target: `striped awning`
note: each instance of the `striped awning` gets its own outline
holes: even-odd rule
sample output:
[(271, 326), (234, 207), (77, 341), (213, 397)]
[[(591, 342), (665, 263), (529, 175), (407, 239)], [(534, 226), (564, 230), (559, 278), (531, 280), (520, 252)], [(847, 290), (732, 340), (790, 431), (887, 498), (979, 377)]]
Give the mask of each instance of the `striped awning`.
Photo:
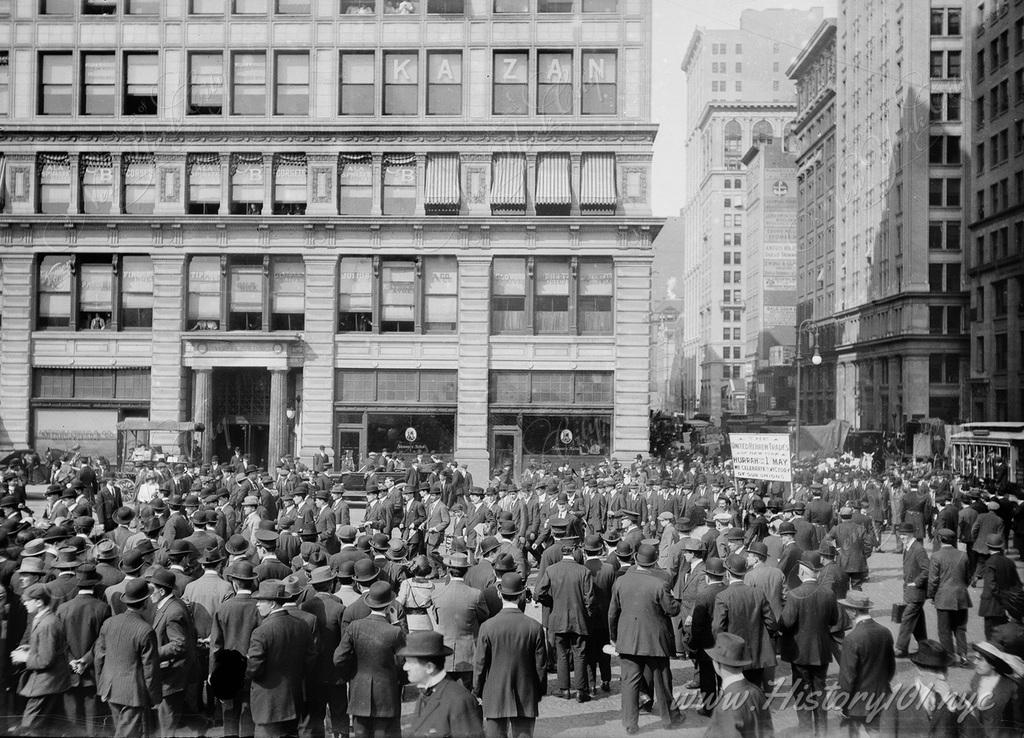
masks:
[(582, 155), (581, 166), (580, 208), (615, 208), (617, 201), (615, 175), (615, 155), (611, 153), (591, 153)]
[(426, 163), (425, 206), (458, 207), (460, 199), (459, 172), (459, 154), (432, 154), (427, 157)]
[(502, 153), (493, 155), (493, 169), (490, 196), (490, 203), (492, 207), (525, 208), (526, 200), (525, 175), (525, 154)]
[(572, 201), (571, 196), (570, 173), (570, 158), (568, 154), (556, 153), (538, 155), (537, 162), (537, 176), (535, 201), (537, 206), (570, 206)]

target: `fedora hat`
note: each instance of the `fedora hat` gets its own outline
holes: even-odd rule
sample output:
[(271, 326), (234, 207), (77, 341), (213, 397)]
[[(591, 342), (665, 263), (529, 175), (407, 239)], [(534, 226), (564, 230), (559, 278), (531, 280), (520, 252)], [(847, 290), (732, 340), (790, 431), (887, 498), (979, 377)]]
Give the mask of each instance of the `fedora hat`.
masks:
[(162, 567), (158, 567), (144, 578), (150, 583), (160, 587), (174, 591), (176, 589), (177, 581), (173, 572)]
[(108, 539), (104, 539), (97, 544), (94, 550), (94, 558), (98, 561), (109, 561), (118, 558), (119, 554), (117, 544), (113, 541)]
[(377, 567), (371, 559), (362, 559), (354, 563), (354, 578), (356, 582), (363, 584), (368, 584), (376, 581), (378, 577), (378, 571)]
[(918, 650), (909, 656), (910, 661), (916, 665), (924, 668), (935, 669), (944, 669), (952, 662), (949, 653), (936, 641), (930, 639), (926, 639), (918, 643)]
[(230, 564), (225, 571), (225, 575), (230, 578), (246, 581), (255, 581), (258, 577), (251, 562), (245, 561), (235, 561)]
[(717, 634), (714, 647), (705, 650), (706, 654), (714, 661), (723, 665), (740, 669), (751, 666), (751, 659), (743, 657), (746, 647), (746, 641), (741, 637), (723, 630)]
[(38, 557), (43, 555), (46, 551), (46, 545), (43, 539), (38, 538), (32, 540), (27, 543), (20, 553), (21, 558), (25, 558)]
[(464, 553), (454, 553), (444, 557), (442, 561), (444, 565), (450, 568), (455, 568), (459, 569), (468, 568), (472, 565), (469, 560), (468, 556)]
[(147, 534), (152, 534), (162, 532), (164, 525), (158, 518), (154, 516), (145, 521), (142, 527), (142, 531)]
[(684, 537), (681, 542), (682, 550), (692, 552), (703, 551), (703, 545), (700, 539), (689, 537)]
[(727, 556), (724, 563), (725, 569), (732, 575), (742, 578), (746, 574), (748, 569), (746, 557), (741, 554), (735, 553)]
[(33, 557), (29, 558), (25, 558), (21, 563), (20, 567), (17, 569), (16, 574), (25, 574), (41, 576), (45, 575), (46, 571), (42, 560), (38, 558)]
[(212, 546), (206, 549), (198, 560), (199, 565), (203, 566), (220, 563), (224, 560), (224, 557), (217, 546)]
[(725, 576), (726, 569), (722, 560), (716, 557), (710, 557), (705, 563), (705, 574), (717, 578), (721, 578)]
[(284, 592), (289, 600), (296, 599), (302, 594), (308, 583), (308, 577), (304, 571), (300, 570), (295, 573), (289, 575), (282, 580), (282, 585)]
[(314, 585), (332, 582), (336, 579), (335, 573), (331, 569), (329, 566), (321, 566), (314, 568), (310, 575), (309, 584)]
[(364, 596), (364, 601), (369, 608), (378, 610), (387, 608), (394, 601), (394, 596), (390, 584), (383, 581), (379, 581), (372, 584)]
[(389, 546), (385, 556), (388, 559), (392, 561), (403, 561), (406, 559), (408, 552), (408, 548), (405, 542), (400, 539), (394, 539), (389, 542)]
[(397, 652), (397, 656), (426, 659), (434, 659), (448, 656), (453, 653), (452, 649), (444, 645), (442, 633), (430, 631), (416, 631), (409, 633), (405, 646)]
[(102, 583), (103, 579), (96, 571), (95, 565), (90, 563), (82, 563), (77, 570), (78, 584), (80, 588), (93, 587)]
[(177, 559), (190, 555), (195, 552), (195, 548), (187, 541), (183, 539), (177, 539), (172, 542), (167, 551), (168, 557)]
[(868, 611), (873, 607), (873, 603), (868, 596), (855, 590), (850, 590), (846, 598), (838, 600), (838, 604), (850, 608), (864, 611)]
[(121, 601), (126, 605), (136, 604), (144, 601), (149, 598), (150, 592), (149, 586), (146, 580), (141, 578), (137, 578), (126, 583), (124, 590), (120, 595)]
[(279, 602), (283, 602), (289, 600), (290, 596), (286, 594), (283, 581), (275, 579), (269, 579), (260, 582), (257, 592), (253, 595), (253, 599)]
[(62, 547), (58, 552), (58, 560), (52, 564), (52, 568), (64, 570), (75, 570), (82, 563), (78, 558), (78, 553), (76, 549), (71, 547)]
[(492, 566), (496, 574), (499, 574), (518, 571), (518, 567), (512, 555), (508, 553), (502, 553), (497, 556)]

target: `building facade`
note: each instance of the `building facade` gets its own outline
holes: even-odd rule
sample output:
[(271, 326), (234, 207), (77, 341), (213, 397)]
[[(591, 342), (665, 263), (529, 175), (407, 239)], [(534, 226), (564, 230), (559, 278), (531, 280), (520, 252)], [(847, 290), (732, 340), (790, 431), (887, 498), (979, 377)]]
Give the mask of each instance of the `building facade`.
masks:
[[(83, 454), (116, 454), (114, 424), (125, 417), (204, 423), (202, 451), (224, 459), (236, 447), (269, 466), (286, 453), (308, 454), (321, 444), (358, 462), (369, 452), (435, 453), (467, 463), (477, 478), (534, 457), (582, 460), (647, 452), (651, 241), (661, 224), (650, 215), (650, 165), (655, 127), (650, 120), (650, 3), (645, 0), (190, 0), (49, 0), (6, 4), (0, 22), (5, 199), (0, 227), (3, 362), (0, 366), (0, 448), (82, 445)], [(175, 434), (153, 432), (150, 442), (177, 454)]]
[[(801, 383), (799, 388), (801, 421), (821, 425), (834, 418), (836, 404), (835, 385), (836, 367), (834, 347), (835, 326), (833, 315), (835, 301), (836, 195), (836, 20), (832, 18), (824, 21), (787, 71), (797, 88), (797, 111), (793, 122), (794, 147), (797, 157), (797, 299), (794, 329), (803, 324), (800, 336)], [(823, 361), (815, 366), (811, 360), (815, 348)]]
[(966, 300), (962, 270), (962, 226), (964, 212), (963, 137), (965, 129), (964, 20), (960, 2), (885, 3), (840, 1), (837, 22), (837, 192), (835, 317), (836, 321), (836, 417), (864, 429), (901, 430), (907, 421), (928, 417), (953, 422), (962, 417), (960, 380), (966, 370), (967, 337), (964, 330)]
[(1020, 113), (1024, 100), (1024, 3), (1005, 2), (982, 2), (975, 9), (973, 42), (971, 50), (974, 124), (971, 135), (969, 178), (971, 195), (965, 276), (970, 297), (970, 343), (969, 403), (963, 414), (972, 421), (1015, 420), (1024, 417), (1024, 355), (1024, 185), (1024, 122)]
[(746, 185), (741, 159), (752, 146), (764, 147), (788, 138), (796, 102), (794, 86), (785, 73), (788, 63), (823, 20), (822, 8), (805, 11), (781, 10), (743, 11), (739, 29), (721, 30), (698, 28), (691, 39), (681, 67), (687, 76), (687, 200), (682, 211), (686, 227), (684, 276), (683, 365), (692, 369), (684, 395), (692, 395), (698, 411), (714, 417), (745, 412), (744, 273), (744, 201)]

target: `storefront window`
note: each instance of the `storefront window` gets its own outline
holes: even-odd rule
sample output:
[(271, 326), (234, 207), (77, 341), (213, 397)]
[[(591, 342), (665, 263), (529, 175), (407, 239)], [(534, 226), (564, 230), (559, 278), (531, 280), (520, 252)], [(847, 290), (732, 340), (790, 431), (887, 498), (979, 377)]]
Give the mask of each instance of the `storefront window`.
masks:
[(229, 264), (229, 330), (262, 330), (263, 281), (263, 269), (262, 260), (257, 263), (238, 260)]
[(271, 330), (304, 330), (305, 296), (305, 267), (302, 259), (273, 259), (272, 264), (271, 281)]
[(408, 261), (383, 261), (381, 267), (381, 332), (412, 332), (415, 328), (415, 263)]
[(451, 454), (454, 448), (455, 428), (455, 413), (416, 414), (385, 414), (369, 413), (367, 421), (367, 448), (377, 451), (389, 451), (397, 453), (407, 458), (420, 454)]
[(425, 257), (423, 261), (424, 314), (424, 332), (454, 333), (457, 326), (457, 300), (458, 266), (456, 257)]
[(221, 262), (220, 257), (195, 256), (190, 259), (188, 275), (188, 292), (187, 321), (189, 330), (217, 330), (220, 326)]
[(567, 260), (555, 260), (537, 259), (535, 273), (535, 323), (537, 333), (567, 333), (569, 329), (569, 266)]
[(573, 457), (586, 456), (605, 456), (609, 454), (611, 446), (611, 415), (580, 416), (524, 415), (522, 420), (523, 448), (524, 455), (559, 456)]
[(66, 256), (44, 256), (39, 265), (38, 293), (39, 297), (38, 314), (38, 329), (66, 328), (70, 327), (71, 311), (71, 268), (74, 261)]
[(492, 332), (496, 334), (524, 332), (526, 328), (526, 260), (521, 258), (511, 258), (497, 257), (493, 259), (492, 272)]
[(152, 328), (153, 283), (153, 269), (150, 257), (144, 256), (124, 256), (121, 267), (121, 325), (125, 328)]
[(372, 260), (368, 257), (343, 257), (341, 261), (339, 274), (338, 319), (338, 332), (367, 332), (372, 330)]

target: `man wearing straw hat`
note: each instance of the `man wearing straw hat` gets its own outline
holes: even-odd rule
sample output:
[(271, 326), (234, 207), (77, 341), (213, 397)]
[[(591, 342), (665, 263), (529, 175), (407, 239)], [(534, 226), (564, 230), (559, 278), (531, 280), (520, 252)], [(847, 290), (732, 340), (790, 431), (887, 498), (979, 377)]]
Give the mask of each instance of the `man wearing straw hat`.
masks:
[(404, 659), (403, 667), (411, 684), (419, 689), (414, 712), (402, 721), (402, 733), (407, 736), (443, 736), (449, 738), (478, 738), (483, 732), (480, 709), (476, 700), (459, 680), (448, 679), (445, 667), (446, 659), (452, 655), (452, 649), (444, 645), (441, 634), (433, 631), (411, 632), (406, 645), (398, 651), (398, 656)]
[(852, 590), (838, 604), (847, 609), (852, 621), (852, 626), (845, 636), (840, 660), (839, 691), (844, 722), (848, 727), (851, 738), (879, 735), (881, 708), (891, 691), (890, 683), (895, 674), (895, 660), (892, 635), (888, 629), (878, 623), (871, 617), (872, 601), (860, 591)]
[(746, 645), (742, 637), (728, 632), (721, 632), (716, 635), (715, 645), (705, 651), (722, 683), (721, 697), (717, 702), (705, 735), (709, 738), (720, 736), (759, 736), (772, 735), (773, 731), (771, 716), (766, 704), (765, 695), (759, 687), (745, 678), (744, 671), (752, 665), (751, 659), (745, 657)]

